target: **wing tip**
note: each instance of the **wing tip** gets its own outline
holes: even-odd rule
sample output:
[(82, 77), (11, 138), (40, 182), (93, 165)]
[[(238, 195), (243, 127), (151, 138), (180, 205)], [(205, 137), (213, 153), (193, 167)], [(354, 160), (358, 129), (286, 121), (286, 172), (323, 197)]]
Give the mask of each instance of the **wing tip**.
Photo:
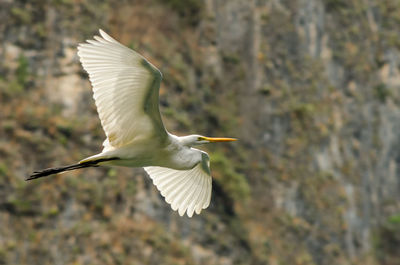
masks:
[(78, 50), (84, 48), (85, 48), (86, 45), (93, 45), (95, 41), (96, 42), (101, 42), (101, 40), (103, 40), (111, 42), (118, 42), (109, 35), (102, 29), (100, 27), (99, 32), (100, 36), (96, 35), (93, 36), (93, 39), (88, 39), (84, 42), (77, 45)]
[(105, 30), (99, 29), (99, 32), (102, 38), (107, 41), (115, 43), (120, 43), (117, 41), (104, 31)]

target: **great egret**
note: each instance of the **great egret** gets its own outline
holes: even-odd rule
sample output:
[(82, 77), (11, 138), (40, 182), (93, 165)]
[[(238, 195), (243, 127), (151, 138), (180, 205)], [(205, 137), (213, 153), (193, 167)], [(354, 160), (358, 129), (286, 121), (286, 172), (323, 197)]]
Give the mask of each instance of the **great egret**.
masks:
[(192, 147), (197, 145), (215, 142), (235, 141), (235, 138), (214, 138), (197, 135), (178, 137), (168, 132), (163, 125), (159, 109), (159, 88), (162, 76), (159, 70), (139, 54), (121, 44), (100, 29), (100, 36), (94, 36), (94, 40), (90, 40), (78, 46), (78, 55), (83, 67), (88, 73), (93, 89), (94, 97), (101, 123), (107, 137), (103, 144), (102, 152), (84, 159), (75, 164), (58, 168), (51, 168), (35, 172), (26, 180), (30, 180), (70, 170), (107, 165), (112, 166), (143, 167), (173, 210), (177, 210), (181, 217), (185, 212), (191, 218), (194, 212), (198, 214), (210, 204), (212, 185), (208, 154)]

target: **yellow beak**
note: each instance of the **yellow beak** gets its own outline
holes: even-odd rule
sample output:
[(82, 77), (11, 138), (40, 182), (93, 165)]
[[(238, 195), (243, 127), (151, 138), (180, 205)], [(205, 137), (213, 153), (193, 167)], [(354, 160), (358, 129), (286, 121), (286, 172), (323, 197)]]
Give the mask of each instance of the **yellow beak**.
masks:
[(224, 142), (237, 141), (237, 139), (235, 138), (220, 138), (208, 137), (204, 137), (204, 140), (206, 140), (210, 142)]

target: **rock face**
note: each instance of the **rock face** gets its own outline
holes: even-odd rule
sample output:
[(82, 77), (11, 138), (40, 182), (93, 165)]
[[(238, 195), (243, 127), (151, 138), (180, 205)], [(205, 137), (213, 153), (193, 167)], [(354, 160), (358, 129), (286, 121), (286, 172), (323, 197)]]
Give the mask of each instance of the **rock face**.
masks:
[[(268, 0), (113, 1), (86, 0), (42, 1), (0, 1), (0, 240), (0, 264), (389, 264), (400, 264), (400, 3), (396, 0)], [(141, 53), (163, 72), (164, 78), (160, 93), (161, 110), (166, 127), (179, 135), (197, 132), (205, 135), (238, 137), (241, 141), (230, 145), (205, 146), (210, 153), (213, 176), (213, 196), (210, 208), (192, 219), (179, 217), (164, 201), (143, 171), (123, 168), (100, 168), (71, 173), (27, 183), (22, 180), (33, 170), (71, 163), (100, 150), (104, 137), (91, 96), (90, 85), (76, 55), (76, 45), (93, 35), (101, 27), (117, 39)]]

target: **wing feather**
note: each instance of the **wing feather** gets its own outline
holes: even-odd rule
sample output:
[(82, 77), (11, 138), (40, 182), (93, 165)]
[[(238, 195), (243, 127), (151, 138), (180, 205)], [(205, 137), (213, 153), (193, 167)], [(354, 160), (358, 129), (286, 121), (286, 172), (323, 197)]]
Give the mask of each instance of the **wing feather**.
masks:
[[(181, 187), (176, 189), (176, 190), (175, 194), (171, 195), (172, 198), (174, 198), (172, 204), (170, 205), (176, 205), (175, 209), (176, 208), (178, 208), (178, 214), (182, 216), (185, 212), (187, 208), (186, 206), (187, 202), (187, 201), (191, 196), (193, 192), (193, 187), (197, 181), (197, 174), (193, 176), (189, 177), (186, 179), (190, 180), (187, 186), (186, 186), (182, 189)], [(191, 217), (191, 216), (188, 211), (188, 216)]]
[(179, 206), (183, 203), (180, 203), (186, 198), (187, 198), (191, 191), (191, 185), (192, 187), (196, 180), (197, 181), (196, 177), (198, 176), (193, 176), (191, 177), (186, 177), (187, 181), (188, 180), (185, 184), (187, 183), (187, 187), (186, 185), (183, 189), (180, 187), (176, 187), (175, 192), (175, 194), (170, 194), (173, 199), (172, 203), (171, 204), (173, 208), (180, 208)]
[(183, 215), (186, 210), (189, 217), (192, 217), (193, 213), (194, 212), (190, 210), (190, 205), (193, 203), (195, 203), (194, 198), (198, 193), (201, 188), (199, 184), (199, 182), (201, 179), (202, 178), (198, 176), (198, 173), (192, 182), (192, 184), (190, 188), (189, 187), (184, 197), (186, 197), (183, 202), (180, 206), (179, 210), (181, 215)]
[(200, 178), (199, 182), (200, 188), (200, 189), (193, 201), (188, 208), (188, 214), (189, 212), (192, 216), (194, 211), (195, 212), (197, 213), (196, 209), (197, 209), (196, 205), (197, 206), (201, 204), (201, 199), (203, 195), (204, 188), (207, 180), (206, 178)]
[(207, 208), (209, 205), (211, 196), (212, 184), (208, 161), (203, 161), (190, 170), (177, 170), (168, 168), (152, 166), (144, 168), (163, 197), (165, 197), (165, 201), (170, 204), (172, 209), (177, 212), (182, 216), (186, 213), (189, 217), (192, 217), (193, 213), (200, 214), (201, 210)]
[(90, 40), (78, 46), (78, 55), (84, 69), (88, 72), (89, 78), (92, 84), (95, 101), (101, 122), (107, 138), (107, 148), (124, 146), (136, 138), (141, 137), (150, 137), (161, 140), (166, 138), (167, 134), (161, 119), (158, 105), (158, 99), (159, 87), (162, 77), (160, 71), (139, 54), (121, 44), (103, 31), (99, 30), (101, 36), (93, 36), (94, 40)]

